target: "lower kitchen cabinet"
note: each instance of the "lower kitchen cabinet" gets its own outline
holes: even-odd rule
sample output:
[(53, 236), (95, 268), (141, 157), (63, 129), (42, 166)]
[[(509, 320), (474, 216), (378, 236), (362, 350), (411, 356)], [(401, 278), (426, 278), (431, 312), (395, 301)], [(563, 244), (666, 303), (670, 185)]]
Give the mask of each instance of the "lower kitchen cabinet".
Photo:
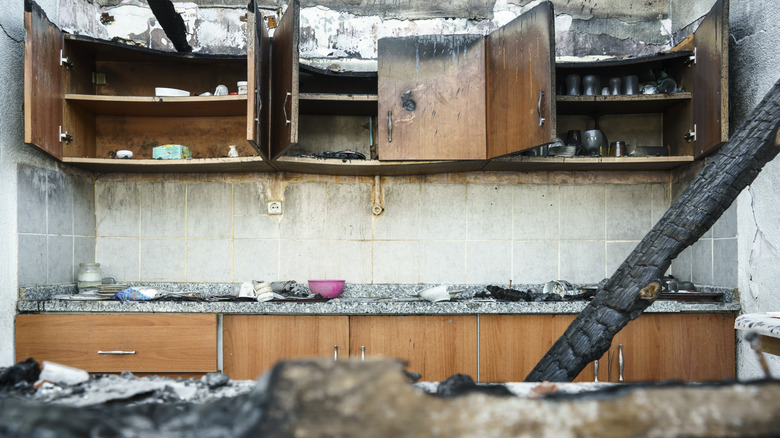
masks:
[(16, 319), (16, 358), (20, 361), (32, 356), (37, 362), (50, 361), (96, 373), (109, 373), (126, 371), (157, 374), (175, 373), (179, 375), (190, 373), (200, 374), (217, 371), (217, 315), (130, 314), (116, 315), (79, 315), (73, 314), (47, 315), (18, 315)]
[[(568, 314), (550, 315), (529, 315), (480, 315), (479, 326), (479, 356), (480, 382), (522, 382), (528, 374), (554, 343), (563, 333), (576, 316)], [(590, 363), (575, 380), (575, 382), (594, 381), (594, 366)]]
[[(600, 361), (602, 365), (599, 372), (600, 380), (615, 382), (623, 381), (627, 382), (672, 380), (693, 381), (705, 381), (729, 379), (735, 379), (735, 347), (734, 314), (653, 314), (647, 313), (632, 321), (614, 337), (611, 347)], [(622, 372), (620, 364), (621, 349), (623, 360)]]
[(333, 358), (337, 351), (339, 359), (346, 359), (349, 354), (349, 316), (312, 315), (223, 315), (223, 372), (233, 379), (254, 379), (271, 369), (279, 361), (287, 359), (302, 358), (325, 357)]
[(401, 359), (408, 364), (406, 369), (411, 372), (420, 373), (422, 381), (441, 381), (455, 374), (467, 374), (476, 379), (477, 373), (477, 317), (473, 315), (416, 315), (412, 316), (350, 316), (350, 352), (353, 357), (358, 356), (365, 352), (365, 357), (380, 357)]

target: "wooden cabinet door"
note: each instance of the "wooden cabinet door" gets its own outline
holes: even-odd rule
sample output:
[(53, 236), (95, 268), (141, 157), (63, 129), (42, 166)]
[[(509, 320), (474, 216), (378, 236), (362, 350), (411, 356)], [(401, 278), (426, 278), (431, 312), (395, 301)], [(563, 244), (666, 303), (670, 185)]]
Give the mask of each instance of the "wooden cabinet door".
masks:
[(397, 38), (383, 38), (378, 41), (378, 152), (380, 160), (464, 160), (485, 159), (485, 50), (484, 37), (480, 35), (429, 35)]
[(615, 336), (610, 349), (601, 360), (605, 367), (600, 367), (600, 375), (604, 381), (620, 382), (620, 347), (622, 344), (623, 366), (623, 382), (678, 380), (694, 382), (729, 379), (735, 379), (735, 347), (734, 316), (730, 314), (644, 314), (629, 324)]
[(176, 315), (142, 314), (107, 315), (71, 315), (19, 315), (16, 319), (16, 358), (21, 361), (31, 357), (40, 362), (46, 360), (94, 372), (115, 372), (128, 371), (146, 373), (201, 373), (217, 371), (217, 315)]
[(247, 60), (247, 140), (264, 160), (270, 155), (269, 142), (270, 81), (270, 41), (265, 21), (255, 1), (254, 6), (254, 25), (248, 41)]
[(299, 26), (299, 0), (291, 0), (287, 9), (274, 33), (271, 57), (271, 87), (270, 106), (271, 116), (270, 147), (270, 158), (274, 159), (280, 156), (291, 146), (298, 143), (299, 113), (299, 41), (300, 37)]
[(693, 68), (693, 122), (697, 131), (693, 146), (695, 157), (701, 156), (728, 140), (728, 25), (729, 5), (728, 0), (718, 0), (694, 33), (694, 46), (696, 50), (696, 62)]
[(25, 142), (34, 145), (60, 160), (62, 159), (63, 146), (60, 140), (60, 130), (63, 124), (63, 105), (64, 101), (61, 59), (63, 46), (63, 36), (59, 29), (49, 21), (44, 12), (33, 2), (25, 2), (25, 54), (24, 77)]
[[(563, 333), (576, 316), (567, 314), (553, 315), (530, 315), (480, 315), (479, 344), (480, 382), (494, 383), (503, 382), (522, 382), (528, 374), (554, 343)], [(579, 382), (586, 381), (591, 383), (594, 379), (594, 364), (589, 364), (574, 381)]]
[(552, 3), (544, 2), (489, 35), (487, 39), (487, 78), (486, 82), (487, 110), (487, 158), (493, 158), (517, 152), (537, 146), (554, 142), (556, 137), (554, 16)]
[(349, 321), (347, 316), (314, 315), (310, 316), (288, 315), (224, 315), (223, 320), (223, 372), (233, 379), (254, 379), (268, 371), (280, 360), (299, 358), (334, 358), (334, 353), (337, 349), (339, 359), (348, 359), (348, 351)]
[(470, 375), (476, 380), (477, 372), (477, 333), (476, 316), (472, 315), (445, 316), (435, 315), (413, 316), (350, 316), (350, 356), (359, 358), (364, 346), (366, 357), (379, 357), (400, 359), (406, 362), (408, 371), (419, 373), (422, 381), (440, 381), (458, 373)]

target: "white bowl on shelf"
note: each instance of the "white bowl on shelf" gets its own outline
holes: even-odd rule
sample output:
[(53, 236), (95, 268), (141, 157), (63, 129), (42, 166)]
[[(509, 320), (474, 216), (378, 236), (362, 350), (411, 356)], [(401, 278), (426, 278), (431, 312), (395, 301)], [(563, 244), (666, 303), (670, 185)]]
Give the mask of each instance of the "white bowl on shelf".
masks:
[(155, 96), (164, 97), (172, 97), (191, 96), (189, 91), (179, 89), (162, 87), (155, 87)]

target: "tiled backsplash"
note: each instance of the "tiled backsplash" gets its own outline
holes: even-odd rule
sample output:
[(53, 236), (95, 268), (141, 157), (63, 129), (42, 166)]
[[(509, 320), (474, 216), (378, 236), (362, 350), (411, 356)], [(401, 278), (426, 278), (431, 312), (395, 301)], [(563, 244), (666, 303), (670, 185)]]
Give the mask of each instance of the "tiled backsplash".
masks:
[[(354, 283), (447, 283), (451, 284), (536, 283), (560, 278), (575, 283), (595, 283), (612, 273), (669, 206), (671, 186), (665, 178), (632, 178), (630, 174), (596, 178), (587, 173), (530, 175), (482, 173), (381, 178), (385, 211), (378, 217), (371, 213), (374, 178), (290, 175), (283, 179), (271, 174), (192, 175), (186, 176), (109, 175), (98, 178), (94, 186), (95, 206), (91, 204), (92, 186), (77, 178), (40, 169), (20, 168), (20, 188), (20, 214), (44, 216), (20, 220), (20, 284), (44, 283), (33, 268), (48, 259), (48, 283), (66, 282), (73, 277), (78, 262), (89, 258), (94, 245), (95, 260), (101, 263), (105, 274), (120, 281), (213, 282), (241, 282), (254, 279), (303, 281), (315, 278), (341, 278)], [(730, 267), (736, 273), (736, 248), (728, 255), (736, 228), (728, 219), (732, 211), (704, 239), (682, 254), (671, 270), (679, 277), (716, 285), (735, 286), (737, 277), (729, 278)], [(271, 199), (283, 201), (283, 215), (267, 215), (266, 202)], [(72, 252), (67, 269), (48, 255), (68, 250)], [(34, 188), (42, 185), (31, 179), (59, 187), (48, 191)], [(73, 201), (63, 203), (57, 196), (64, 191)], [(722, 269), (720, 262), (733, 265)]]
[(65, 173), (20, 164), (17, 171), (18, 183), (17, 205), (18, 237), (18, 281), (21, 286), (42, 284), (74, 283), (79, 263), (93, 261), (95, 257), (94, 183), (91, 177), (82, 175)]

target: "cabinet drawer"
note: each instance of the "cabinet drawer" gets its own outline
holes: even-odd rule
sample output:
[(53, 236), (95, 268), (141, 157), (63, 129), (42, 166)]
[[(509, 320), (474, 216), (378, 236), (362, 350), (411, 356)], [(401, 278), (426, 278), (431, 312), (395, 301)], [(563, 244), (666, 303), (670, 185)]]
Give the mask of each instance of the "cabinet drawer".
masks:
[(130, 315), (19, 315), (16, 319), (16, 358), (22, 360), (31, 357), (40, 362), (46, 360), (83, 369), (90, 372), (209, 372), (217, 370), (217, 315), (144, 315), (134, 314)]

